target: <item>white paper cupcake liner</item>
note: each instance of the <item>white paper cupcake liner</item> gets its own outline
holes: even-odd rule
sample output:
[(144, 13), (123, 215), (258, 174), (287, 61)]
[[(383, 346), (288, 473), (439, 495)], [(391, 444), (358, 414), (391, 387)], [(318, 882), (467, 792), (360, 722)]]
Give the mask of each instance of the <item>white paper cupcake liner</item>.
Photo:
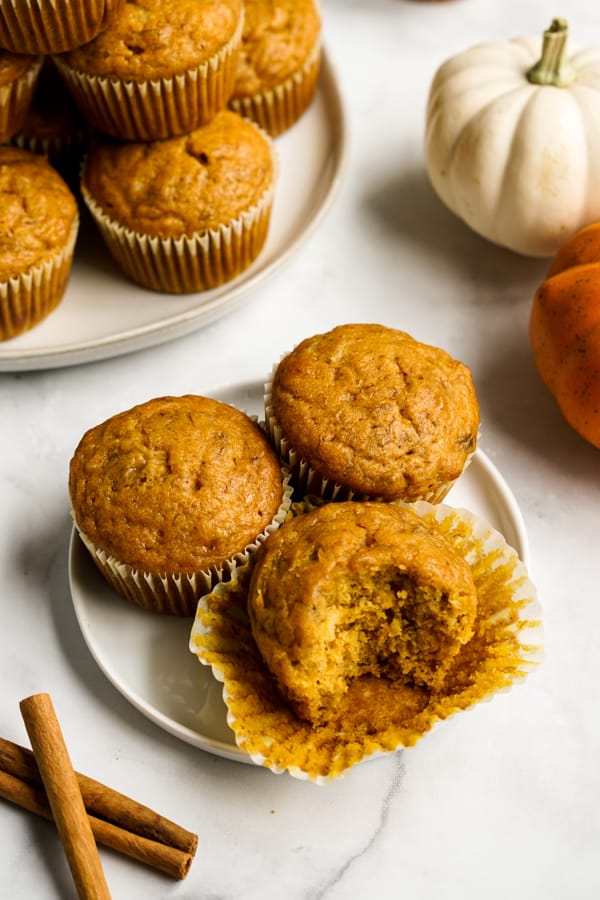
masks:
[(18, 53), (49, 55), (66, 51), (88, 42), (107, 25), (123, 6), (124, 0), (2, 0), (0, 11), (0, 46)]
[[(290, 470), (297, 498), (308, 497), (315, 497), (327, 502), (335, 502), (347, 500), (364, 501), (384, 501), (388, 498), (357, 491), (332, 479), (325, 477), (313, 468), (310, 463), (294, 450), (285, 434), (273, 410), (272, 399), (273, 378), (278, 367), (275, 363), (269, 379), (264, 386), (264, 410), (267, 432), (284, 465)], [(418, 499), (437, 504), (443, 500), (470, 463), (475, 451), (466, 458), (461, 473), (454, 479), (443, 482), (434, 489), (423, 493)]]
[[(535, 589), (520, 558), (499, 533), (475, 513), (420, 501), (406, 505), (444, 534), (470, 564), (478, 595), (478, 609), (473, 637), (457, 655), (443, 687), (435, 692), (384, 679), (356, 679), (346, 695), (338, 699), (329, 722), (316, 728), (297, 718), (280, 694), (254, 642), (246, 607), (249, 567), (237, 571), (233, 581), (221, 585), (200, 600), (190, 636), (190, 649), (203, 664), (210, 666), (216, 679), (222, 682), (228, 722), (237, 743), (254, 762), (278, 774), (285, 772), (297, 778), (323, 783), (337, 777), (364, 760), (413, 745), (433, 727), (453, 714), (510, 688), (539, 665), (542, 659), (541, 611)], [(385, 709), (385, 719), (374, 711)]]
[(34, 92), (41, 68), (42, 61), (41, 56), (19, 77), (13, 81), (0, 87), (0, 142), (6, 142), (23, 126)]
[(199, 598), (212, 590), (220, 583), (230, 581), (235, 578), (236, 570), (247, 565), (258, 548), (270, 534), (281, 526), (287, 517), (291, 503), (291, 488), (289, 484), (289, 473), (282, 470), (283, 491), (281, 504), (275, 516), (262, 532), (241, 551), (219, 565), (192, 573), (155, 573), (146, 571), (123, 562), (96, 545), (78, 526), (75, 512), (71, 510), (73, 521), (81, 539), (101, 573), (117, 592), (128, 601), (145, 609), (157, 613), (183, 617), (194, 616)]
[(63, 297), (70, 274), (79, 225), (79, 217), (76, 215), (70, 230), (68, 240), (64, 247), (52, 257), (41, 264), (30, 268), (23, 273), (0, 283), (0, 340), (6, 340), (28, 331), (48, 316), (56, 307)]
[(170, 293), (193, 293), (211, 289), (231, 280), (249, 267), (262, 251), (268, 234), (277, 178), (278, 167), (276, 154), (273, 148), (273, 180), (257, 203), (232, 221), (197, 234), (175, 238), (159, 238), (135, 232), (107, 216), (82, 183), (82, 195), (100, 231), (109, 251), (123, 272), (136, 283), (155, 291)]
[(119, 139), (137, 141), (154, 141), (188, 133), (205, 124), (221, 109), (226, 107), (234, 86), (237, 48), (240, 44), (243, 26), (242, 16), (230, 41), (206, 62), (179, 74), (154, 80), (138, 81), (92, 75), (72, 68), (64, 57), (56, 57), (55, 61), (75, 101), (84, 117), (98, 130)]
[(310, 105), (315, 95), (320, 68), (321, 56), (321, 42), (319, 38), (305, 63), (299, 70), (280, 84), (271, 89), (266, 89), (249, 96), (233, 95), (229, 102), (230, 108), (242, 115), (256, 122), (272, 137), (278, 136), (297, 122)]

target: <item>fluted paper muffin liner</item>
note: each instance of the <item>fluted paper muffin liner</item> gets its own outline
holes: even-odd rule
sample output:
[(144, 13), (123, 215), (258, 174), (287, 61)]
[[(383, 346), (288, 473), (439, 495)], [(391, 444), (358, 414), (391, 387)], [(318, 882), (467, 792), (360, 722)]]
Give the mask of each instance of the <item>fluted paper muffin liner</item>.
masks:
[(124, 563), (95, 544), (79, 527), (73, 509), (71, 513), (77, 531), (98, 569), (115, 590), (128, 601), (151, 612), (189, 618), (195, 614), (198, 599), (218, 585), (235, 579), (238, 568), (246, 567), (261, 543), (286, 520), (291, 504), (291, 489), (289, 485), (289, 474), (282, 469), (283, 489), (282, 500), (279, 508), (272, 520), (256, 538), (239, 552), (219, 565), (192, 573), (164, 573), (150, 572)]
[(79, 190), (79, 174), (81, 166), (81, 162), (87, 146), (88, 136), (82, 131), (70, 134), (42, 137), (20, 131), (12, 137), (11, 143), (20, 148), (46, 157), (67, 182), (73, 191)]
[(233, 220), (203, 232), (174, 238), (161, 238), (136, 232), (111, 219), (92, 198), (82, 181), (82, 195), (101, 233), (107, 248), (118, 265), (133, 281), (151, 290), (170, 293), (193, 293), (211, 289), (229, 281), (249, 267), (263, 249), (268, 233), (277, 176), (277, 160), (273, 153), (274, 169), (273, 181), (256, 204)]
[(79, 71), (70, 66), (65, 58), (58, 56), (55, 60), (69, 90), (84, 117), (98, 130), (119, 139), (137, 141), (154, 141), (188, 133), (209, 122), (218, 111), (226, 107), (234, 86), (237, 50), (242, 39), (243, 15), (232, 38), (206, 62), (179, 74), (154, 80), (136, 81), (93, 75)]
[(249, 96), (233, 95), (229, 102), (230, 108), (242, 115), (256, 122), (273, 138), (288, 130), (300, 118), (310, 105), (315, 95), (321, 63), (321, 43), (319, 39), (302, 67), (295, 73), (280, 84), (270, 89), (265, 89)]
[(250, 567), (238, 571), (234, 579), (200, 599), (190, 637), (190, 649), (202, 663), (211, 667), (215, 677), (222, 682), (228, 721), (238, 746), (256, 763), (278, 774), (284, 771), (297, 778), (322, 783), (336, 778), (361, 761), (411, 746), (443, 719), (508, 689), (537, 667), (542, 659), (541, 608), (525, 566), (500, 533), (473, 512), (420, 501), (406, 505), (447, 537), (470, 565), (479, 600), (473, 636), (455, 658), (442, 687), (434, 692), (404, 681), (368, 676), (354, 679), (346, 694), (337, 698), (327, 723), (316, 727), (298, 718), (282, 697), (254, 642), (246, 606)]
[[(389, 498), (357, 491), (319, 473), (291, 446), (273, 409), (272, 402), (273, 379), (277, 368), (277, 363), (273, 368), (270, 378), (265, 384), (264, 395), (264, 409), (267, 432), (283, 464), (289, 469), (297, 498), (310, 497), (318, 498), (327, 502), (333, 502), (350, 500), (361, 501), (383, 501)], [(437, 504), (443, 500), (470, 463), (475, 451), (466, 457), (462, 472), (454, 479), (440, 483), (435, 489), (421, 495), (418, 499)]]
[(79, 225), (78, 215), (72, 224), (67, 242), (63, 248), (53, 256), (41, 264), (31, 267), (21, 274), (0, 282), (0, 340), (7, 340), (27, 331), (39, 323), (55, 309), (63, 297), (70, 274)]
[(12, 81), (0, 87), (0, 142), (6, 142), (23, 126), (34, 92), (39, 75), (42, 62), (41, 57), (31, 63), (30, 67), (18, 77)]
[(47, 55), (66, 51), (85, 44), (108, 25), (114, 16), (118, 14), (124, 5), (124, 0), (2, 0), (0, 11), (0, 46), (18, 53)]

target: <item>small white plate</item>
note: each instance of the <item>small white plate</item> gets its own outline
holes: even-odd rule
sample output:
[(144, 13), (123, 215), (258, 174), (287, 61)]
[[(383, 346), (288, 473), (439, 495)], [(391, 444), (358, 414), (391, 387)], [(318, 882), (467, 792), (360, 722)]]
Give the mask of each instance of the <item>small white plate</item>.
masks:
[(185, 295), (170, 295), (150, 291), (129, 281), (116, 267), (88, 215), (84, 210), (71, 278), (63, 300), (48, 318), (30, 331), (11, 340), (0, 343), (0, 372), (6, 372), (58, 367), (107, 358), (144, 348), (184, 335), (221, 317), (243, 301), (249, 290), (288, 259), (313, 230), (330, 205), (341, 179), (347, 144), (346, 119), (336, 76), (325, 52), (315, 100), (299, 122), (275, 140), (280, 163), (280, 171), (267, 241), (259, 257), (245, 272), (227, 284), (209, 291)]
[[(226, 722), (226, 708), (222, 698), (222, 685), (213, 678), (210, 668), (202, 665), (188, 649), (192, 620), (154, 615), (130, 604), (117, 595), (99, 573), (78, 536), (73, 532), (70, 545), (69, 566), (70, 587), (75, 613), (85, 641), (97, 664), (114, 686), (144, 715), (166, 731), (187, 742), (215, 755), (246, 763), (251, 763), (249, 756), (237, 748), (233, 735)], [(528, 547), (525, 527), (517, 502), (502, 476), (484, 453), (477, 450), (470, 465), (444, 501), (455, 507), (464, 507), (482, 516), (505, 537), (524, 562), (528, 563)], [(209, 394), (214, 397), (260, 417), (262, 413), (262, 383), (253, 382), (229, 386)]]

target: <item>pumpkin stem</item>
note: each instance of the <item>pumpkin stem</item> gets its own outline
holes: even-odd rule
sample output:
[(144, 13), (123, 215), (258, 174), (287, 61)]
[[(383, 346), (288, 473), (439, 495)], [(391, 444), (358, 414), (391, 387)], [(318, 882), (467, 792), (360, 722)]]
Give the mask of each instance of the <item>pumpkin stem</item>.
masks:
[(528, 82), (539, 85), (548, 85), (560, 87), (565, 87), (571, 84), (575, 77), (575, 71), (566, 59), (568, 24), (565, 19), (556, 18), (552, 22), (550, 28), (544, 32), (541, 58), (527, 73)]

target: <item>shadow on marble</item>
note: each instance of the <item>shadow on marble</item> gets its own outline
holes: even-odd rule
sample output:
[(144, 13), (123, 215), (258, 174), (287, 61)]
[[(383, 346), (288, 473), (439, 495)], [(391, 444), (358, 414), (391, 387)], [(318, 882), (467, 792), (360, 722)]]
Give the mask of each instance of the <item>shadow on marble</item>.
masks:
[(45, 877), (48, 881), (48, 891), (47, 896), (54, 896), (64, 898), (73, 896), (73, 883), (66, 857), (61, 850), (61, 846), (54, 825), (50, 822), (32, 815), (23, 819), (22, 810), (15, 806), (3, 808), (3, 814), (14, 814), (19, 820), (17, 827), (23, 827), (23, 821), (28, 833), (28, 837), (31, 847), (35, 847), (35, 855), (42, 860)]
[(395, 235), (424, 254), (462, 270), (464, 277), (492, 290), (490, 296), (521, 285), (529, 292), (541, 281), (548, 267), (548, 261), (521, 256), (485, 240), (449, 211), (436, 196), (428, 180), (425, 169), (413, 168), (393, 176), (388, 174), (362, 198), (366, 214), (392, 237)]
[(555, 401), (537, 373), (527, 337), (516, 337), (508, 330), (497, 335), (478, 371), (478, 388), (483, 399), (482, 416), (496, 428), (500, 428), (505, 434), (537, 455), (545, 466), (551, 465), (561, 475), (571, 471), (573, 479), (581, 483), (593, 480), (597, 484), (599, 464), (598, 450), (582, 439), (568, 424), (561, 414)]

